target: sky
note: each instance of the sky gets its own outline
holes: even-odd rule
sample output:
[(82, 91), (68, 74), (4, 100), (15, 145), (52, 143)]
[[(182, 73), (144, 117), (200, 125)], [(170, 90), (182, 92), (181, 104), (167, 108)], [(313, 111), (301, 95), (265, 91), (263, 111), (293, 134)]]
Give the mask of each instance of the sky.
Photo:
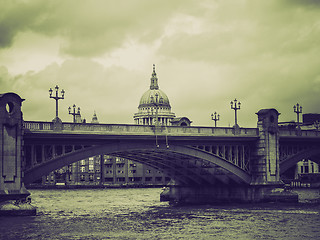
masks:
[(137, 112), (140, 99), (144, 92), (149, 89), (153, 63), (155, 64), (160, 89), (166, 93), (169, 98), (172, 110), (178, 117), (188, 117), (194, 126), (214, 126), (211, 116), (215, 111), (221, 115), (217, 125), (223, 127), (234, 126), (234, 112), (229, 103), (236, 98), (241, 102), (241, 108), (238, 112), (238, 124), (242, 127), (257, 127), (257, 113), (260, 109), (276, 108), (280, 113), (279, 121), (291, 121), (297, 119), (292, 107), (298, 103), (303, 107), (303, 113), (320, 113), (320, 0), (270, 0), (266, 1), (246, 0), (233, 1), (229, 0), (176, 0), (172, 1), (146, 0), (0, 0), (0, 93), (14, 92), (26, 99), (22, 106), (24, 120), (41, 121), (52, 121), (55, 116), (55, 100), (49, 98), (49, 89), (58, 86), (65, 91), (65, 99), (59, 101), (59, 117), (66, 122), (71, 122), (73, 118), (68, 112), (68, 107), (75, 105), (81, 109), (81, 116), (90, 122), (95, 111), (100, 123), (112, 124), (116, 123), (133, 124), (133, 114)]

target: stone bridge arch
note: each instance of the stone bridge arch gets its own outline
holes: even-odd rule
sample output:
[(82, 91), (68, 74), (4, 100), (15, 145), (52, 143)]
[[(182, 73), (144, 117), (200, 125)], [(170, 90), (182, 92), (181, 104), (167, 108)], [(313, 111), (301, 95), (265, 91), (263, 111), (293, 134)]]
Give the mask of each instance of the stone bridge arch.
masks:
[(163, 171), (167, 175), (173, 179), (180, 185), (203, 185), (228, 184), (232, 183), (239, 184), (249, 184), (251, 181), (251, 176), (248, 172), (218, 156), (195, 147), (190, 146), (172, 145), (168, 146), (164, 145), (157, 147), (153, 144), (139, 143), (122, 143), (117, 142), (102, 145), (90, 146), (74, 151), (68, 153), (62, 154), (35, 166), (25, 171), (24, 180), (25, 183), (30, 183), (55, 170), (72, 163), (92, 156), (105, 154), (124, 158), (142, 163)]

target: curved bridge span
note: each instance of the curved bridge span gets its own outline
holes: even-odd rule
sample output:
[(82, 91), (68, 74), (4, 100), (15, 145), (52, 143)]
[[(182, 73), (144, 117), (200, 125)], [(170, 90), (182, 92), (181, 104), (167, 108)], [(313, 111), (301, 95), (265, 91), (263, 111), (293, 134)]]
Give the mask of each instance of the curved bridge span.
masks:
[(234, 183), (249, 184), (251, 180), (250, 171), (250, 160), (252, 144), (256, 139), (257, 129), (242, 129), (243, 135), (234, 136), (232, 128), (223, 128), (217, 129), (200, 127), (188, 128), (176, 127), (156, 128), (148, 126), (126, 125), (87, 125), (67, 123), (63, 131), (51, 131), (51, 123), (31, 122), (25, 122), (25, 171), (24, 182), (29, 183), (54, 170), (82, 159), (96, 155), (104, 154), (116, 156), (143, 163), (161, 170), (180, 184), (195, 185), (212, 185), (221, 183), (228, 184)]
[[(261, 133), (258, 128), (239, 128), (237, 131), (233, 128), (189, 127), (163, 127), (121, 124), (88, 124), (62, 123), (58, 128), (51, 122), (37, 122), (25, 121), (24, 126), (24, 161), (25, 171), (24, 182), (29, 183), (54, 170), (82, 159), (96, 155), (105, 154), (121, 157), (143, 163), (163, 171), (180, 184), (194, 185), (235, 184), (249, 184), (254, 182), (252, 175), (258, 167), (254, 163), (259, 161), (259, 141)], [(320, 155), (320, 133), (316, 131), (300, 131), (279, 129), (278, 134), (278, 152), (280, 175), (303, 159), (311, 159), (319, 163)]]

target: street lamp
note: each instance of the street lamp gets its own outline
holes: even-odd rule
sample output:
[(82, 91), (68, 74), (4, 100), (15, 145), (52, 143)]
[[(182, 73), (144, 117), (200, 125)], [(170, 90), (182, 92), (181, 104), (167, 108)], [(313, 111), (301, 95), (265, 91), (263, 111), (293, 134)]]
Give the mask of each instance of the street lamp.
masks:
[(163, 102), (163, 97), (161, 96), (158, 101), (159, 94), (157, 93), (156, 92), (155, 97), (151, 96), (151, 103), (153, 103), (154, 107), (153, 106), (152, 109), (152, 113), (153, 115), (153, 110), (155, 107), (156, 112), (155, 110), (155, 125), (157, 125), (158, 127), (159, 123), (158, 118), (158, 114), (159, 104), (162, 104)]
[(221, 120), (220, 119), (220, 115), (218, 113), (218, 116), (216, 112), (213, 113), (215, 114), (211, 114), (212, 119), (215, 123), (215, 127), (217, 127), (217, 121)]
[(235, 112), (235, 127), (238, 127), (237, 120), (237, 110), (240, 110), (240, 107), (241, 103), (237, 101), (237, 99), (235, 99), (235, 100), (230, 102), (231, 106), (231, 110), (232, 108)]
[(153, 106), (151, 110), (152, 110), (152, 116), (153, 114), (153, 109), (155, 108), (156, 112), (155, 110), (155, 130), (156, 142), (156, 146), (159, 147), (157, 135), (157, 132), (159, 124), (158, 117), (158, 113), (159, 103), (161, 104), (163, 103), (163, 99), (161, 96), (158, 102), (158, 100), (159, 94), (157, 93), (156, 92), (155, 97), (151, 96), (150, 99), (151, 97), (151, 104), (152, 102), (154, 106)]
[(297, 120), (298, 128), (300, 128), (300, 124), (299, 121), (300, 123), (299, 116), (301, 112), (302, 114), (302, 106), (300, 106), (297, 102), (297, 104), (293, 106), (294, 111), (297, 115)]
[(80, 108), (79, 106), (76, 113), (76, 106), (74, 103), (73, 108), (73, 112), (71, 112), (71, 107), (68, 108), (69, 114), (72, 115), (73, 115), (73, 122), (76, 123), (76, 116), (81, 116), (80, 112)]
[(64, 99), (64, 96), (65, 92), (62, 88), (61, 93), (61, 97), (58, 96), (59, 93), (58, 92), (59, 88), (57, 84), (55, 88), (56, 92), (55, 96), (52, 96), (53, 91), (50, 87), (49, 91), (49, 95), (51, 95), (48, 97), (55, 99), (56, 101), (56, 118), (54, 119), (58, 120), (59, 119), (58, 114), (58, 100), (63, 99)]

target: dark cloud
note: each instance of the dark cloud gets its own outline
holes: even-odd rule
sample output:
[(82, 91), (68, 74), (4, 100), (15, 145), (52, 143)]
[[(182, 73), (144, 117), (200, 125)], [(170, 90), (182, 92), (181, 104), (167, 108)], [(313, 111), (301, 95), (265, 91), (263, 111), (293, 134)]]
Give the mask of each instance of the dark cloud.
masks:
[(1, 11), (0, 36), (0, 47), (7, 47), (12, 45), (14, 38), (19, 32), (27, 30), (33, 31), (50, 36), (60, 36), (63, 40), (61, 48), (62, 53), (74, 56), (94, 56), (101, 55), (108, 50), (122, 45), (124, 41), (130, 38), (137, 38), (143, 41), (157, 39), (162, 33), (162, 29), (170, 18), (177, 10), (181, 4), (187, 4), (187, 1), (175, 1), (169, 4), (164, 4), (159, 1), (146, 1), (135, 0), (123, 2), (124, 1), (86, 0), (81, 1), (73, 0), (66, 1), (62, 0), (49, 1), (26, 1), (22, 2), (18, 1), (6, 1)]
[[(305, 111), (314, 112), (320, 111), (320, 109), (316, 104), (319, 94), (319, 83), (320, 47), (317, 43), (320, 39), (320, 24), (318, 18), (320, 10), (286, 2), (276, 1), (259, 2), (245, 1), (234, 3), (230, 8), (230, 2), (220, 2), (212, 9), (203, 9), (202, 16), (196, 16), (204, 22), (202, 31), (195, 33), (184, 31), (178, 31), (174, 34), (163, 39), (163, 43), (157, 53), (171, 59), (178, 59), (187, 62), (199, 62), (210, 65), (218, 74), (206, 71), (208, 79), (213, 79), (212, 83), (201, 78), (196, 80), (203, 89), (197, 89), (204, 94), (196, 99), (199, 106), (199, 113), (209, 106), (208, 101), (217, 107), (211, 107), (217, 109), (234, 96), (243, 100), (245, 106), (253, 112), (265, 107), (275, 107), (283, 111), (282, 118), (291, 118), (292, 106), (298, 101), (305, 106)], [(187, 67), (184, 81), (194, 81), (188, 76), (194, 76)], [(214, 90), (211, 97), (208, 89), (217, 89), (221, 92), (215, 96)], [(201, 99), (203, 103), (203, 108), (200, 104)], [(206, 102), (204, 96), (209, 98)]]
[(45, 5), (45, 1), (33, 0), (35, 1), (1, 1), (0, 22), (0, 48), (10, 47), (12, 44), (16, 35), (21, 31), (32, 28), (32, 27), (42, 16), (43, 6)]

